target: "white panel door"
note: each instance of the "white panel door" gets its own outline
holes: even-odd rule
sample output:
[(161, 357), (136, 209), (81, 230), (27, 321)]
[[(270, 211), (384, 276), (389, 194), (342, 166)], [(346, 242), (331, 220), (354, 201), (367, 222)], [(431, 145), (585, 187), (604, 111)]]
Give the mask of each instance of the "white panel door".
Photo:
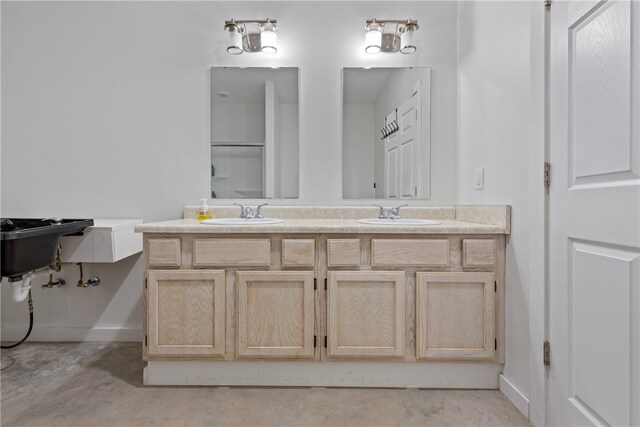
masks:
[(640, 425), (640, 262), (639, 107), (639, 9), (640, 3), (627, 1), (591, 2), (553, 2), (551, 9), (550, 133), (551, 184), (550, 191), (550, 326), (551, 364), (549, 372), (549, 413), (551, 425)]
[[(399, 106), (397, 111), (397, 119), (399, 130), (386, 139), (385, 143), (386, 183), (387, 199), (402, 198), (407, 199), (417, 197), (419, 193), (420, 171), (420, 148), (421, 137), (418, 117), (420, 113), (420, 92), (418, 87), (409, 99)], [(396, 114), (392, 113), (388, 118), (395, 119)]]

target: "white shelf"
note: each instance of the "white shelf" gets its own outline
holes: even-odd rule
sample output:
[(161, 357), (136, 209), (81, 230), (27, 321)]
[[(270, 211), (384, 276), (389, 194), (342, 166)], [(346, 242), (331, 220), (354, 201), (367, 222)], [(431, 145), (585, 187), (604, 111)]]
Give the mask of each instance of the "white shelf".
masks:
[(143, 223), (142, 219), (94, 219), (94, 225), (85, 229), (82, 236), (63, 236), (60, 241), (62, 247), (61, 258), (62, 262), (75, 263), (79, 262), (92, 263), (113, 263), (142, 251), (142, 234), (133, 232), (135, 225)]

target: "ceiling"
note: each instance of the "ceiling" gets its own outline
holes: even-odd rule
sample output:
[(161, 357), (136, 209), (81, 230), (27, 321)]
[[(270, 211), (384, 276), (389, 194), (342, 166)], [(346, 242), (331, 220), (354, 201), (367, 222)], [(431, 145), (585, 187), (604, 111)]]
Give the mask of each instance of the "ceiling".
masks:
[[(298, 104), (298, 68), (259, 68), (213, 67), (211, 72), (212, 94), (212, 103), (217, 104), (263, 104), (265, 100), (265, 81), (273, 81), (281, 103), (288, 104)], [(227, 97), (219, 96), (220, 92), (228, 93)]]
[(397, 71), (397, 68), (374, 68), (370, 69), (356, 68), (345, 68), (343, 75), (343, 83), (344, 91), (343, 104), (374, 104), (380, 92), (393, 72)]

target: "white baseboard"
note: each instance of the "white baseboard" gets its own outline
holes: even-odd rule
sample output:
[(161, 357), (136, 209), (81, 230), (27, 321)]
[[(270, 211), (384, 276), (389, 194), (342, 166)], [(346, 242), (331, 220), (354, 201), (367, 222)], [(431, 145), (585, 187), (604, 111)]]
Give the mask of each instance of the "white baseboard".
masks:
[(498, 377), (503, 365), (484, 363), (449, 363), (355, 362), (240, 362), (210, 361), (149, 361), (143, 376), (145, 385), (162, 385), (243, 386), (360, 387), (419, 388), (455, 388), (498, 389)]
[[(83, 328), (69, 327), (57, 327), (35, 326), (27, 341), (66, 342), (91, 341), (141, 341), (143, 336), (141, 328), (104, 327)], [(2, 341), (16, 341), (22, 339), (27, 330), (27, 326), (2, 326), (1, 333), (1, 337)]]
[(502, 374), (499, 377), (499, 388), (502, 393), (506, 396), (523, 415), (529, 419), (529, 399), (512, 383)]

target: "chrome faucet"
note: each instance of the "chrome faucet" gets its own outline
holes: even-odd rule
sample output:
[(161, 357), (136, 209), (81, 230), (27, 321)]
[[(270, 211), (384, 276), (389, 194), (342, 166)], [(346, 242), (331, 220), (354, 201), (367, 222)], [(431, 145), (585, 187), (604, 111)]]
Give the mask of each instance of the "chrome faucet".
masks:
[(406, 204), (400, 205), (393, 207), (389, 208), (386, 212), (384, 206), (374, 204), (373, 206), (379, 207), (379, 212), (378, 219), (402, 219), (400, 212), (401, 207), (409, 206)]
[(240, 218), (249, 219), (263, 219), (263, 214), (261, 208), (264, 206), (268, 205), (268, 203), (261, 204), (256, 207), (255, 213), (251, 207), (246, 207), (238, 203), (233, 203), (241, 208)]

